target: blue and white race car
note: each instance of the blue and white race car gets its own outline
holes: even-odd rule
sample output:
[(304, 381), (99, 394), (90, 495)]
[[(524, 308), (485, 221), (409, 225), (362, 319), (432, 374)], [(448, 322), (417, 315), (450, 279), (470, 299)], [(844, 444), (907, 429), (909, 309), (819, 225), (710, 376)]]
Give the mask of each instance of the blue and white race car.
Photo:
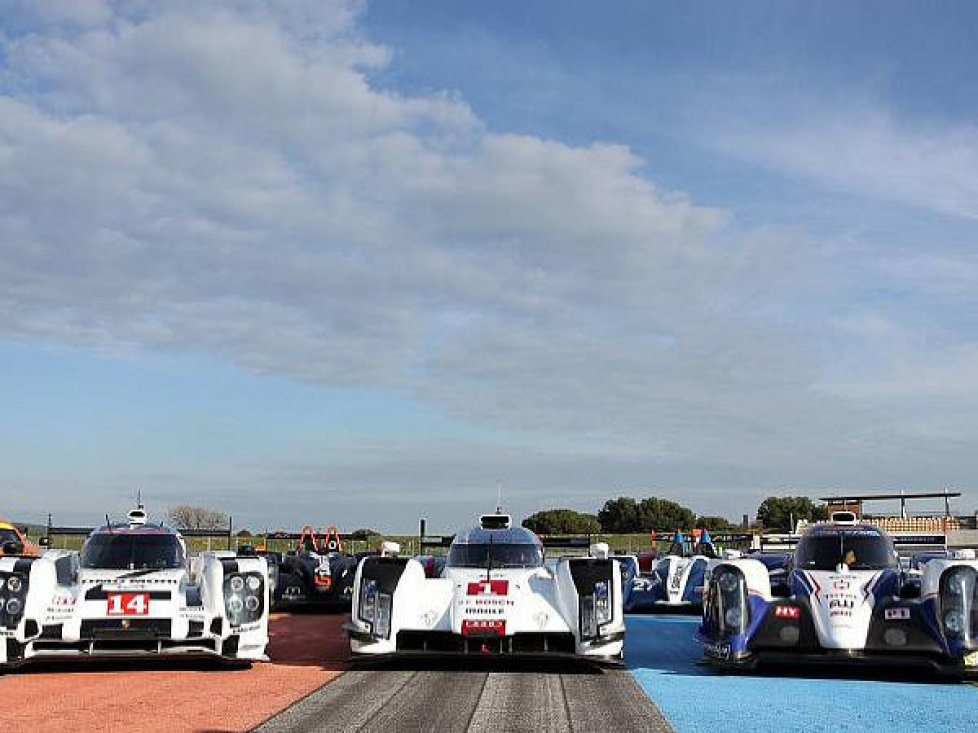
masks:
[(696, 544), (691, 544), (686, 541), (681, 531), (677, 531), (667, 554), (656, 561), (651, 574), (633, 579), (631, 590), (627, 593), (625, 611), (629, 613), (663, 611), (700, 610), (702, 603), (703, 581), (708, 562), (717, 555), (709, 534), (705, 529)]
[(948, 674), (978, 673), (978, 565), (973, 551), (959, 551), (954, 557), (932, 559), (922, 568), (919, 588), (904, 584), (892, 539), (879, 527), (857, 523), (851, 514), (845, 519), (814, 525), (802, 536), (792, 558), (785, 595), (773, 594), (767, 566), (755, 559), (731, 556), (709, 562), (700, 633), (706, 658), (721, 667), (753, 667), (760, 663), (809, 662), (920, 664)]

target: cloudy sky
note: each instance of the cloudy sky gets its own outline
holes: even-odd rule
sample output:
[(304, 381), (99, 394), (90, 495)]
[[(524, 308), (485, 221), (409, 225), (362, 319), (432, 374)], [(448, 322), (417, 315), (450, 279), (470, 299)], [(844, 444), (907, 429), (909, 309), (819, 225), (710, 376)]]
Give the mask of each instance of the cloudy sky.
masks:
[(956, 509), (972, 511), (978, 461), (978, 8), (974, 3), (870, 2), (616, 2), (258, 0), (221, 3), (0, 0), (0, 511), (20, 519), (86, 522), (125, 510), (138, 485), (154, 511), (186, 501), (224, 509), (251, 527), (324, 523), (411, 531), (422, 514), (433, 528), (453, 528), (493, 505), (501, 481), (505, 506), (518, 515), (558, 505), (593, 511), (610, 495), (665, 496), (705, 513), (740, 518), (768, 494), (951, 488), (967, 492)]

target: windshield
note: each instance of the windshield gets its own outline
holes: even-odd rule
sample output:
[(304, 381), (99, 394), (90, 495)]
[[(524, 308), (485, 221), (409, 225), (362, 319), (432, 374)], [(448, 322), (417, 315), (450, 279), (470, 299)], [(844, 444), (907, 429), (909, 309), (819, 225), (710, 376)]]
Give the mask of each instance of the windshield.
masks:
[(876, 533), (839, 532), (841, 533), (807, 535), (802, 538), (795, 553), (794, 564), (796, 568), (808, 570), (834, 570), (838, 564), (844, 563), (852, 570), (872, 570), (895, 567), (897, 563), (891, 544), (887, 539)]
[(494, 568), (517, 567), (533, 567), (542, 566), (544, 559), (541, 546), (530, 544), (487, 544), (455, 544), (451, 546), (446, 564), (450, 567), (485, 568), (490, 565)]
[(133, 570), (178, 568), (184, 566), (184, 555), (183, 550), (176, 536), (168, 534), (141, 534), (125, 533), (113, 534), (105, 533), (91, 536), (86, 542), (81, 553), (81, 567), (92, 569), (129, 569)]

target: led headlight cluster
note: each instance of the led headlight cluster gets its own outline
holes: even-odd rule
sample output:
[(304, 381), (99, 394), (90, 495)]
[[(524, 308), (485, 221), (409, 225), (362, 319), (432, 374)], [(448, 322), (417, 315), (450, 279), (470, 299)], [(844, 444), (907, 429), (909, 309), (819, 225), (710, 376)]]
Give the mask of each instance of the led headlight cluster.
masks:
[(372, 635), (379, 638), (389, 638), (391, 623), (392, 596), (388, 593), (383, 592), (375, 579), (367, 578), (362, 581), (358, 609), (358, 616), (360, 620), (368, 624)]
[(736, 634), (741, 633), (745, 630), (748, 619), (744, 576), (740, 570), (730, 565), (720, 565), (712, 574), (711, 582), (714, 586), (714, 591), (710, 597), (710, 603), (715, 605), (713, 611), (715, 619), (720, 626), (722, 631), (727, 634)]
[(587, 639), (599, 637), (602, 626), (612, 621), (611, 581), (605, 579), (594, 581), (591, 593), (586, 593), (580, 596), (580, 613), (581, 637)]
[(253, 622), (261, 618), (264, 610), (264, 583), (260, 573), (253, 572), (228, 574), (225, 578), (223, 585), (225, 607), (230, 625), (234, 627)]
[(978, 574), (972, 567), (960, 566), (943, 571), (940, 582), (941, 618), (947, 636), (967, 642), (976, 635), (977, 630), (973, 628), (972, 617), (975, 613), (976, 581)]
[(23, 613), (28, 587), (28, 576), (18, 573), (0, 573), (0, 627), (13, 627), (18, 624)]

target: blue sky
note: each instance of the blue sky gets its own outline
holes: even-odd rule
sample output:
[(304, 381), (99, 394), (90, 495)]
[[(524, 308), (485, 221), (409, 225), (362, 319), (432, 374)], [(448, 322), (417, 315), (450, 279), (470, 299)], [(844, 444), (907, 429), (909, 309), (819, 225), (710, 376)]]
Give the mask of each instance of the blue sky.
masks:
[(978, 49), (978, 11), (972, 3), (786, 3), (388, 2), (113, 3), (0, 0), (0, 400), (0, 510), (20, 518), (83, 522), (124, 510), (137, 485), (158, 510), (188, 500), (228, 511), (248, 526), (294, 526), (306, 521), (410, 531), (421, 514), (434, 526), (457, 527), (493, 503), (497, 481), (516, 515), (558, 505), (594, 511), (610, 495), (658, 495), (681, 500), (702, 513), (740, 517), (770, 494), (949, 486), (967, 492), (957, 509), (973, 510), (978, 398)]

